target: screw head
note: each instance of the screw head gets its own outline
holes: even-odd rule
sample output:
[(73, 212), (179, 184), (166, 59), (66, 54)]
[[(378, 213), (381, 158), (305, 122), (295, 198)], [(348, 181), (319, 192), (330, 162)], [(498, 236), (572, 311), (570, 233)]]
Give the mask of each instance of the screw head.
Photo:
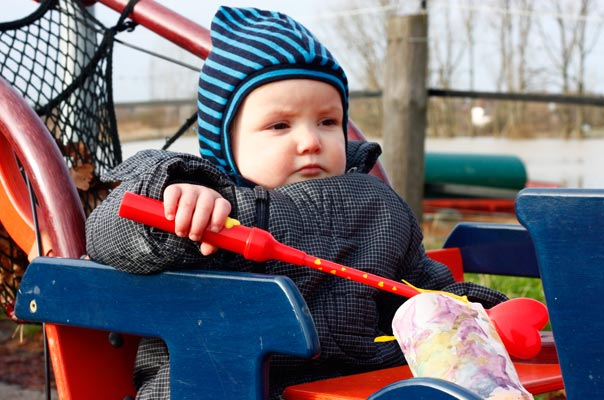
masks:
[(29, 308), (31, 313), (36, 313), (37, 311), (37, 304), (35, 299), (33, 299), (30, 301)]

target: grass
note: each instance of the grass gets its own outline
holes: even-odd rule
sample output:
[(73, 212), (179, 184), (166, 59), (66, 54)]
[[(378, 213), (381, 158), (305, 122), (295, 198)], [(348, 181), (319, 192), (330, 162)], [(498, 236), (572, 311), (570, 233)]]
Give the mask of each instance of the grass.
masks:
[(18, 338), (20, 342), (23, 342), (25, 339), (36, 336), (40, 334), (42, 330), (42, 324), (20, 324), (9, 322), (11, 321), (5, 313), (0, 308), (0, 324), (10, 327), (13, 331), (10, 336), (12, 338)]
[(536, 278), (514, 277), (479, 274), (464, 274), (465, 280), (471, 282), (494, 289), (505, 294), (510, 298), (523, 297), (527, 297), (536, 299), (544, 303), (544, 297), (542, 285), (540, 279)]

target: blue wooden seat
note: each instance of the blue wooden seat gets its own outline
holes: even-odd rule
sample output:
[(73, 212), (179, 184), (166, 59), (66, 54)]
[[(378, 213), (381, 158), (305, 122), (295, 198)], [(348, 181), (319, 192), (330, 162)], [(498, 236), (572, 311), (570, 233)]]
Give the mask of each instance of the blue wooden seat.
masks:
[(427, 254), (432, 258), (448, 266), (456, 281), (464, 281), (463, 273), (470, 273), (540, 278), (533, 244), (529, 234), (525, 228), (518, 224), (511, 224), (476, 222), (460, 222), (452, 229), (444, 243), (442, 249), (428, 250)]
[[(169, 272), (147, 276), (128, 274), (91, 261), (39, 257), (30, 264), (20, 286), (16, 307), (16, 314), (24, 320), (54, 323), (165, 339), (170, 355), (171, 393), (173, 399), (198, 399), (203, 393), (203, 398), (222, 399), (264, 399), (266, 370), (269, 356), (274, 353), (286, 354), (309, 358), (319, 354), (319, 344), (312, 318), (298, 290), (290, 279), (282, 276), (275, 276), (199, 271)], [(131, 378), (131, 373), (124, 378)]]
[(516, 204), (518, 218), (530, 233), (535, 247), (553, 332), (556, 342), (566, 392), (568, 399), (588, 399), (604, 398), (604, 342), (600, 334), (604, 326), (604, 296), (604, 190), (572, 189), (526, 189), (519, 193)]
[[(86, 260), (39, 257), (30, 264), (20, 285), (16, 308), (17, 315), (26, 320), (93, 329), (95, 333), (106, 332), (105, 351), (122, 351), (129, 353), (129, 368), (133, 365), (131, 355), (138, 341), (137, 336), (159, 337), (165, 340), (170, 354), (171, 398), (178, 399), (262, 399), (266, 397), (265, 379), (270, 354), (278, 353), (311, 358), (319, 353), (319, 345), (314, 324), (304, 301), (292, 281), (287, 277), (223, 272), (193, 271), (166, 272), (147, 276), (128, 274), (98, 263)], [(414, 378), (389, 385), (371, 396), (371, 400), (410, 399), (419, 398), (477, 400), (476, 396), (462, 387), (438, 379)], [(72, 339), (75, 346), (87, 330), (78, 330)], [(98, 398), (95, 385), (90, 385), (88, 398)], [(115, 332), (132, 334), (123, 337)], [(89, 381), (77, 382), (84, 387)], [(133, 391), (121, 395), (134, 396)]]

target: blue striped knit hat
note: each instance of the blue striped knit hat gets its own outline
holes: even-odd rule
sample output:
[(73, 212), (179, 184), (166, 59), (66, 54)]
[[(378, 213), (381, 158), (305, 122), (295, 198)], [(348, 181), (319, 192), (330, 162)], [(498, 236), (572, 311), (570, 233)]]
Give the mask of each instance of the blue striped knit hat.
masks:
[(198, 98), (198, 135), (201, 155), (212, 162), (223, 171), (238, 176), (239, 172), (233, 158), (229, 134), (231, 124), (243, 100), (251, 91), (260, 86), (275, 81), (298, 78), (319, 80), (330, 84), (338, 90), (342, 98), (344, 114), (344, 135), (346, 135), (348, 112), (348, 87), (347, 78), (342, 68), (328, 50), (303, 26), (284, 14), (252, 8), (231, 8), (223, 6), (219, 8), (211, 24), (212, 49), (204, 64), (200, 74)]

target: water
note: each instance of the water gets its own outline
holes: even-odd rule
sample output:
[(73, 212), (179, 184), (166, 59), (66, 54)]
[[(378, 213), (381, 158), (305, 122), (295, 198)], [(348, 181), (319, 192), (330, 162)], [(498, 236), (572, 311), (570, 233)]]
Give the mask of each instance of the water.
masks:
[(569, 140), (559, 139), (532, 139), (514, 140), (502, 138), (457, 138), (455, 139), (429, 139), (426, 144), (427, 151), (515, 155), (523, 161), (530, 181), (555, 183), (565, 187), (590, 188), (604, 188), (604, 177), (601, 172), (604, 166), (604, 139)]
[[(461, 138), (449, 139), (426, 139), (426, 152), (437, 152), (510, 155), (515, 155), (523, 161), (530, 181), (553, 183), (566, 187), (591, 188), (604, 188), (604, 175), (600, 172), (604, 170), (604, 139), (587, 139), (583, 140), (571, 139), (510, 139), (486, 137), (474, 138)], [(122, 150), (125, 158), (142, 149), (160, 149), (165, 143), (162, 139), (136, 142), (124, 143)], [(185, 137), (179, 139), (171, 146), (170, 150), (194, 154), (198, 154), (197, 137)]]

